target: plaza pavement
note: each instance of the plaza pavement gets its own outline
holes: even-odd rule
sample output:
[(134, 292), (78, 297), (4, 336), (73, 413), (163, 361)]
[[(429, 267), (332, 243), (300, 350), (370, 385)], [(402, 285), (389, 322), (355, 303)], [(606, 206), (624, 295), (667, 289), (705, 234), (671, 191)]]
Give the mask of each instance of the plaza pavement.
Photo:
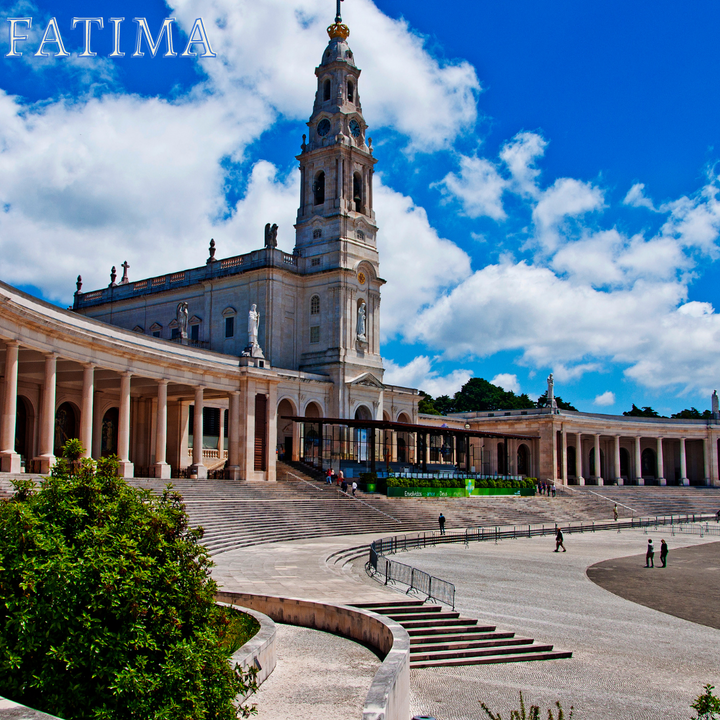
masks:
[[(466, 720), (483, 717), (480, 700), (506, 718), (516, 706), (519, 690), (529, 701), (548, 707), (559, 698), (566, 709), (574, 703), (576, 720), (686, 720), (692, 715), (689, 705), (707, 682), (720, 686), (720, 630), (690, 622), (619, 597), (587, 579), (587, 567), (619, 557), (635, 556), (642, 566), (648, 535), (659, 546), (660, 533), (637, 531), (607, 532), (565, 536), (568, 552), (555, 554), (553, 537), (452, 545), (403, 553), (394, 558), (456, 584), (456, 608), (463, 614), (574, 653), (569, 660), (411, 670), (411, 711), (444, 720)], [(260, 546), (215, 556), (214, 578), (227, 589), (343, 603), (381, 600), (400, 595), (364, 575), (364, 558), (342, 568), (324, 562), (334, 551), (376, 539), (370, 535), (316, 539)], [(293, 639), (300, 645), (294, 656), (303, 657), (302, 643), (309, 643), (305, 654), (313, 656), (314, 672), (336, 669), (337, 684), (317, 683), (317, 703), (325, 703), (322, 717), (328, 720), (358, 720), (362, 702), (355, 711), (350, 703), (329, 714), (322, 693), (343, 693), (342, 683), (348, 681), (347, 666), (368, 661), (351, 642), (339, 668), (330, 643), (310, 630), (309, 640)], [(318, 717), (310, 704), (302, 706), (292, 694), (284, 698), (273, 696), (259, 704), (259, 718)], [(672, 562), (678, 549), (717, 541), (716, 537), (684, 535), (671, 536), (664, 530)], [(302, 662), (278, 663), (287, 678), (299, 677), (306, 671)], [(643, 570), (647, 573), (663, 573), (663, 569)]]

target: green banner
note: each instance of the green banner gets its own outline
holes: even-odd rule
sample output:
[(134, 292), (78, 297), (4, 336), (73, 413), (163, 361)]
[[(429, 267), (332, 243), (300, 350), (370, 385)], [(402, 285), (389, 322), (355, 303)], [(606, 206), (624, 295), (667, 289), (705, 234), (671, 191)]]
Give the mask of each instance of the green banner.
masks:
[(489, 496), (511, 495), (514, 496), (535, 496), (535, 488), (472, 488), (472, 484), (469, 488), (440, 488), (418, 487), (398, 487), (388, 486), (387, 491), (388, 497), (435, 497), (439, 498), (448, 497)]

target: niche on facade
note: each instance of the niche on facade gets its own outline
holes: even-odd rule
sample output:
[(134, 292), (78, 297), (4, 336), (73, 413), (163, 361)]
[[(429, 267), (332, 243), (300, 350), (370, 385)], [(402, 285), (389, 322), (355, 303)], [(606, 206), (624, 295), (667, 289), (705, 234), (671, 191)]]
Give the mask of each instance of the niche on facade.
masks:
[(325, 175), (324, 171), (321, 171), (316, 174), (314, 183), (313, 184), (314, 205), (322, 205), (325, 201)]
[(107, 410), (103, 416), (101, 432), (101, 456), (104, 457), (117, 454), (118, 446), (119, 411), (116, 406)]
[(67, 440), (78, 438), (78, 423), (79, 413), (76, 407), (72, 403), (64, 402), (59, 407), (56, 412), (55, 421), (54, 454), (58, 456), (62, 455), (62, 449)]

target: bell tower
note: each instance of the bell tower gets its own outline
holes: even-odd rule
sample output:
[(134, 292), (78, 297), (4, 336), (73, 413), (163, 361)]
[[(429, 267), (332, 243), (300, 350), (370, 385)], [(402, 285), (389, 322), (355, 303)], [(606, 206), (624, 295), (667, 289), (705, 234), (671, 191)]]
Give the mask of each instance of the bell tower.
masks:
[[(329, 374), (342, 387), (354, 378), (363, 377), (381, 387), (383, 373), (379, 342), (380, 285), (384, 284), (378, 273), (377, 228), (373, 206), (373, 179), (375, 160), (360, 101), (359, 84), (360, 71), (347, 41), (350, 31), (340, 18), (339, 3), (335, 23), (328, 27), (329, 42), (315, 71), (317, 86), (313, 109), (298, 159), (301, 173), (300, 202), (297, 216), (295, 253), (305, 276), (308, 308), (317, 294), (319, 305), (334, 315), (321, 322), (326, 332), (314, 331), (312, 314), (307, 335), (314, 339), (300, 357), (300, 369)], [(341, 400), (336, 412), (352, 414), (352, 406)]]

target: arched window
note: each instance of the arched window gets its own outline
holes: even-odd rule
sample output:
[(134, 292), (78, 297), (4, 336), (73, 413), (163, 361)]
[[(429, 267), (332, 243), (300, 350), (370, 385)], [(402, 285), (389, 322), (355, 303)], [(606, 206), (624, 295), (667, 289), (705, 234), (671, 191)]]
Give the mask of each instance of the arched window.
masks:
[(314, 204), (317, 205), (323, 204), (325, 201), (325, 174), (322, 170), (316, 175), (315, 182), (313, 187), (314, 199)]
[(323, 101), (327, 101), (330, 100), (331, 94), (331, 81), (328, 79), (324, 81), (323, 90)]
[(362, 212), (362, 181), (360, 173), (356, 172), (353, 176), (353, 200), (355, 207), (355, 212)]
[(352, 82), (353, 81), (348, 81), (347, 86), (347, 96), (348, 102), (354, 102), (354, 86)]
[(310, 315), (320, 315), (320, 300), (319, 296), (315, 295), (311, 297), (310, 306)]

